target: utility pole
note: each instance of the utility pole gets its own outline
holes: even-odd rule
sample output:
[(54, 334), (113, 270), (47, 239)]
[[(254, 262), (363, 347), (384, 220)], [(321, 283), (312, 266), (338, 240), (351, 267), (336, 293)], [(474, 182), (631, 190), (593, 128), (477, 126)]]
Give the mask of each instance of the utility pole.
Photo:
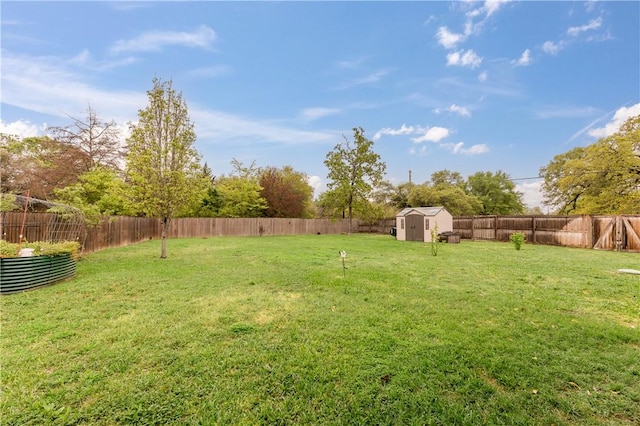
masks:
[(409, 175), (409, 185), (411, 185), (412, 181), (412, 171), (410, 170), (408, 171)]

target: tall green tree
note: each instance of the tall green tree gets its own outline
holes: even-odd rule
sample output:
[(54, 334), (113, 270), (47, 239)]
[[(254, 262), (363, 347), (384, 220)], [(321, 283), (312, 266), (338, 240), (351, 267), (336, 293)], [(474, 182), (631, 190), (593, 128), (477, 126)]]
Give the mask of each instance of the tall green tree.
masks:
[(515, 184), (505, 172), (501, 171), (495, 173), (489, 172), (478, 172), (468, 177), (467, 184), (469, 194), (478, 198), (482, 205), (481, 215), (504, 215), (523, 214), (525, 207), (522, 201), (522, 194), (516, 190)]
[(357, 204), (366, 204), (374, 188), (382, 182), (386, 169), (386, 165), (378, 154), (373, 151), (373, 142), (365, 137), (363, 128), (354, 128), (354, 138), (353, 143), (344, 137), (345, 141), (337, 145), (326, 156), (324, 163), (329, 170), (328, 175), (329, 182), (327, 185), (330, 195), (325, 198), (331, 201), (334, 208), (341, 208), (347, 211), (349, 224), (349, 234), (352, 234), (352, 223), (354, 208)]
[(628, 119), (615, 134), (600, 139), (593, 144), (585, 147), (578, 147), (557, 156), (546, 166), (539, 170), (544, 179), (542, 189), (546, 204), (555, 208), (556, 212), (563, 214), (640, 214), (640, 115)]
[(161, 258), (167, 258), (166, 238), (169, 222), (179, 212), (198, 202), (204, 191), (207, 183), (203, 177), (199, 154), (194, 146), (196, 139), (193, 125), (189, 117), (187, 105), (180, 93), (175, 91), (171, 80), (163, 81), (154, 77), (152, 89), (147, 92), (149, 104), (146, 108), (139, 111), (139, 123), (131, 126), (131, 136), (127, 139), (128, 149), (126, 168), (128, 181), (131, 185), (129, 193), (133, 206), (146, 215), (161, 218), (162, 228)]

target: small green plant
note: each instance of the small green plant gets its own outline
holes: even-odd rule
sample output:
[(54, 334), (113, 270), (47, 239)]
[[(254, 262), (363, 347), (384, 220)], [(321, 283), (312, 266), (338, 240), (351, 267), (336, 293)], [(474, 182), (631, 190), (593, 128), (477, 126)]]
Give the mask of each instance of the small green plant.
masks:
[(439, 242), (438, 232), (438, 228), (437, 223), (432, 230), (431, 228), (430, 235), (431, 233), (431, 252), (433, 256), (437, 256), (439, 248), (440, 240)]
[(512, 243), (513, 243), (516, 250), (520, 250), (522, 246), (525, 242), (526, 241), (525, 234), (523, 233), (513, 233), (509, 236)]

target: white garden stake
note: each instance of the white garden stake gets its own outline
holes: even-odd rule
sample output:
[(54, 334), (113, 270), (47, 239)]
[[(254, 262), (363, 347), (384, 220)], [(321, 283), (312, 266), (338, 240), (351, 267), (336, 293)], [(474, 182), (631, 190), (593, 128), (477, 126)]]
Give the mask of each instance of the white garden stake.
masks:
[(346, 277), (346, 258), (347, 254), (346, 251), (340, 251), (340, 255), (342, 259), (343, 267), (343, 277), (347, 278)]

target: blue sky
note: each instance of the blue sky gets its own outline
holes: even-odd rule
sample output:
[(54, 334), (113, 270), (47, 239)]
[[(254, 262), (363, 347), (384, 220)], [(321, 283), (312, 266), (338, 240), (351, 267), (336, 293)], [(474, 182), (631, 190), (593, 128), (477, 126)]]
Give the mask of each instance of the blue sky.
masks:
[(230, 173), (232, 158), (259, 166), (290, 166), (310, 176), (310, 181), (320, 192), (326, 183), (325, 155), (346, 136), (351, 139), (353, 127), (362, 127), (387, 165), (387, 179), (396, 184), (407, 181), (411, 169), (413, 183), (426, 182), (434, 171), (446, 169), (460, 172), (464, 177), (479, 171), (505, 171), (514, 179), (529, 206), (540, 205), (539, 179), (520, 179), (533, 177), (557, 155), (611, 133), (629, 116), (640, 114), (640, 3), (599, 1), (370, 2), (1, 2), (1, 132), (29, 136), (46, 134), (46, 127), (71, 124), (69, 117), (83, 118), (89, 104), (103, 120), (115, 120), (124, 130), (146, 104), (153, 77), (172, 79), (175, 90), (182, 91), (198, 136), (196, 146), (216, 175)]

